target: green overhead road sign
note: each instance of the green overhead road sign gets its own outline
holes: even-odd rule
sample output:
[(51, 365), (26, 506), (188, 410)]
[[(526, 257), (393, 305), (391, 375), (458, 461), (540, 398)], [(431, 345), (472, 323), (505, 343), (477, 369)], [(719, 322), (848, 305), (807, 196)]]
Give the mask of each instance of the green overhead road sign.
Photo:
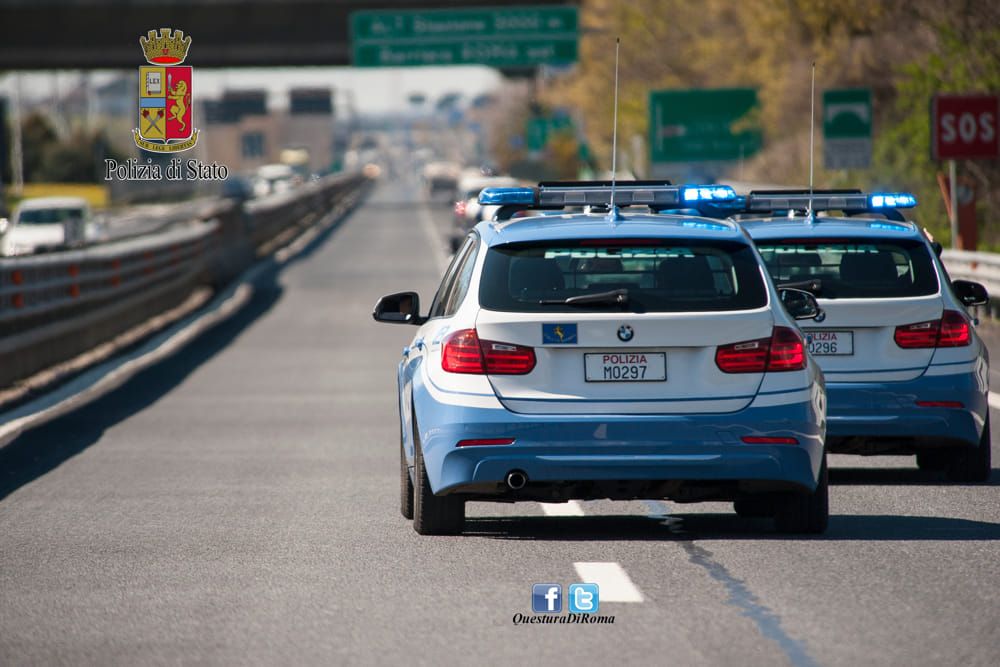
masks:
[(365, 67), (478, 64), (500, 67), (527, 67), (545, 64), (568, 64), (576, 61), (578, 53), (578, 9), (574, 6), (548, 6), (442, 10), (387, 11), (359, 11), (351, 14), (351, 37), (354, 66)]
[(649, 92), (649, 142), (651, 163), (719, 161), (732, 161), (751, 156), (761, 148), (762, 136), (757, 119), (758, 102), (756, 89), (751, 88), (733, 88), (729, 89), (665, 90)]
[(870, 166), (872, 149), (872, 105), (870, 89), (841, 89), (824, 91), (823, 99), (824, 166), (828, 169), (866, 168)]

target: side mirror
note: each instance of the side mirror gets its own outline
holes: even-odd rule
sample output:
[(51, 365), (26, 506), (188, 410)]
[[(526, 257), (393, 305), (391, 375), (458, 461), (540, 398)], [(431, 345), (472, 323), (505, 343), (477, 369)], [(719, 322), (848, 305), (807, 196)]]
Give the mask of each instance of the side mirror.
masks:
[(819, 306), (815, 297), (810, 293), (804, 290), (792, 288), (780, 288), (779, 295), (784, 306), (789, 313), (794, 319), (799, 320), (812, 319), (818, 321), (825, 319), (825, 314)]
[(376, 321), (390, 323), (420, 325), (428, 319), (419, 315), (419, 295), (415, 292), (400, 292), (381, 297), (374, 306), (373, 317)]
[(952, 288), (959, 300), (966, 306), (975, 306), (984, 305), (989, 302), (989, 296), (985, 287), (981, 284), (976, 282), (959, 279), (952, 281)]

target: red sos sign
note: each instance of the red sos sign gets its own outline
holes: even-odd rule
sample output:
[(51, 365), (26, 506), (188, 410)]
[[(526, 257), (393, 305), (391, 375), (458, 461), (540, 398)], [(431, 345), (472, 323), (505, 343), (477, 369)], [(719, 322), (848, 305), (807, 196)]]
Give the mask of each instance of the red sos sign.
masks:
[(932, 157), (937, 160), (960, 159), (1000, 159), (1000, 137), (998, 123), (1000, 116), (1000, 97), (993, 95), (936, 95), (932, 101)]

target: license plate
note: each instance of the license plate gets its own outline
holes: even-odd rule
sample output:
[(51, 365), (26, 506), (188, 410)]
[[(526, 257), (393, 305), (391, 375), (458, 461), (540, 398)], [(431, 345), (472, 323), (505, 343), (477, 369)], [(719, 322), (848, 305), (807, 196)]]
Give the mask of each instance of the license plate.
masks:
[(806, 340), (810, 354), (817, 356), (853, 355), (853, 331), (805, 331)]
[(609, 352), (607, 353), (591, 353), (585, 354), (585, 378), (587, 382), (645, 382), (666, 381), (665, 353), (635, 352)]

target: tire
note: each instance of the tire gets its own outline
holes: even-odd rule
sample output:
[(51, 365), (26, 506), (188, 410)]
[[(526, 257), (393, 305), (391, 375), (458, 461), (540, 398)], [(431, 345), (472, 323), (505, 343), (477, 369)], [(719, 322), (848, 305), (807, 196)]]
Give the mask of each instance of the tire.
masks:
[(414, 505), (413, 528), (420, 535), (449, 535), (460, 534), (464, 526), (465, 504), (463, 499), (452, 496), (435, 496), (431, 488), (424, 464), (421, 448), (415, 432), (414, 437), (415, 453), (414, 482)]
[(991, 444), (990, 423), (988, 415), (984, 426), (979, 445), (975, 447), (961, 450), (955, 453), (955, 458), (947, 470), (947, 475), (950, 480), (957, 482), (975, 483), (988, 481), (991, 474)]
[(953, 456), (952, 452), (946, 450), (936, 449), (924, 451), (916, 453), (916, 462), (918, 467), (921, 471), (930, 472), (942, 471), (947, 469)]
[(777, 529), (783, 533), (822, 534), (827, 528), (829, 515), (828, 492), (828, 473), (826, 455), (824, 451), (817, 487), (812, 493), (802, 493), (789, 496), (778, 506), (775, 518)]
[(734, 501), (734, 510), (739, 517), (748, 519), (755, 518), (767, 518), (775, 516), (775, 505), (772, 498), (766, 497), (764, 498), (751, 496)]
[(405, 519), (410, 520), (414, 519), (414, 487), (407, 464), (402, 438), (401, 436), (400, 441), (400, 512)]

